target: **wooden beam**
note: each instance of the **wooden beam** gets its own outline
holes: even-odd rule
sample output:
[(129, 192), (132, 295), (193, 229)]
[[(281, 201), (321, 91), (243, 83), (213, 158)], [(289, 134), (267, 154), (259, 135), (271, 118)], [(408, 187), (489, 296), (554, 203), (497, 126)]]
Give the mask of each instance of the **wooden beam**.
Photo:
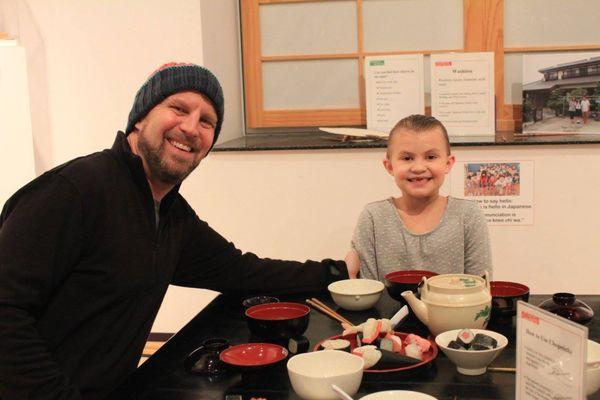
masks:
[(261, 127), (312, 126), (353, 126), (366, 124), (366, 115), (364, 109), (354, 108), (350, 109), (313, 109), (291, 110), (265, 110)]
[(260, 56), (261, 56), (261, 43), (260, 28), (259, 7), (258, 0), (242, 0), (241, 5), (242, 45), (245, 108), (247, 126), (252, 128), (261, 126), (261, 121), (263, 110), (262, 67)]
[(464, 50), (467, 52), (494, 52), (494, 74), (496, 109), (496, 120), (506, 120), (504, 104), (504, 42), (503, 23), (504, 0), (463, 0), (464, 22)]

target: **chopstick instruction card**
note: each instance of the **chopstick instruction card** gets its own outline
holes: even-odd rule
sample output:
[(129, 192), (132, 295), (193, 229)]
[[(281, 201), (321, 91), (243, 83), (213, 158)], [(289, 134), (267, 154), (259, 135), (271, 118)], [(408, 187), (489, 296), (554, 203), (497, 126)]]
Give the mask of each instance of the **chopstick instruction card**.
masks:
[(365, 74), (367, 118), (367, 129), (388, 133), (399, 120), (412, 114), (423, 114), (425, 109), (424, 100), (423, 55), (419, 54), (408, 55), (365, 57)]
[(587, 328), (520, 300), (517, 305), (517, 325), (516, 400), (532, 399), (539, 400), (578, 400), (586, 398), (584, 382), (588, 332)]

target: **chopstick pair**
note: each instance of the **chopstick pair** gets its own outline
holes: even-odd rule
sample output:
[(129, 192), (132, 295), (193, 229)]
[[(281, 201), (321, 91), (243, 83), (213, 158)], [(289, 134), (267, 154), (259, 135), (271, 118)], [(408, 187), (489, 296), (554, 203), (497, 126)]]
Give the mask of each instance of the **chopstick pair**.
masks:
[(316, 298), (306, 299), (306, 303), (314, 308), (319, 311), (333, 319), (334, 319), (343, 324), (350, 326), (354, 326), (354, 324), (339, 314)]

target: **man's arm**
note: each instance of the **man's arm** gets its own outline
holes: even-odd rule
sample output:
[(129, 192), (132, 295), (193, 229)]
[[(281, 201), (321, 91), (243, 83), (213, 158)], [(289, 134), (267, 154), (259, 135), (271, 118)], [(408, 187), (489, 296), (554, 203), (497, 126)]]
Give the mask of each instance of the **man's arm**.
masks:
[(44, 313), (45, 307), (51, 300), (53, 292), (61, 285), (68, 273), (66, 267), (73, 261), (68, 255), (76, 255), (80, 246), (81, 234), (80, 229), (81, 205), (77, 194), (71, 186), (59, 178), (38, 180), (22, 189), (6, 203), (0, 221), (0, 399), (30, 398), (41, 399), (79, 399), (80, 395), (53, 358), (46, 343), (36, 328), (37, 319)]
[(261, 258), (252, 253), (243, 253), (206, 224), (196, 216), (189, 236), (190, 240), (186, 243), (172, 283), (184, 286), (202, 287), (223, 292), (244, 294), (253, 293), (298, 293), (324, 290), (328, 284), (336, 280), (348, 278), (348, 273), (344, 262), (331, 260), (298, 262)]

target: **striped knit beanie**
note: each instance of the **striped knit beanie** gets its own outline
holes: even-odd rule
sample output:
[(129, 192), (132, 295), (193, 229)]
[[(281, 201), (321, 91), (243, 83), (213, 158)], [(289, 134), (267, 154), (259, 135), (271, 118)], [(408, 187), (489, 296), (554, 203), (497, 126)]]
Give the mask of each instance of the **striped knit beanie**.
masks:
[(222, 126), (224, 111), (224, 99), (222, 89), (218, 80), (208, 69), (194, 64), (184, 63), (169, 63), (162, 66), (152, 74), (137, 92), (127, 123), (126, 135), (133, 131), (135, 124), (142, 119), (157, 105), (169, 96), (178, 92), (191, 90), (205, 95), (211, 100), (215, 108), (218, 119), (215, 129), (213, 146), (216, 142)]

